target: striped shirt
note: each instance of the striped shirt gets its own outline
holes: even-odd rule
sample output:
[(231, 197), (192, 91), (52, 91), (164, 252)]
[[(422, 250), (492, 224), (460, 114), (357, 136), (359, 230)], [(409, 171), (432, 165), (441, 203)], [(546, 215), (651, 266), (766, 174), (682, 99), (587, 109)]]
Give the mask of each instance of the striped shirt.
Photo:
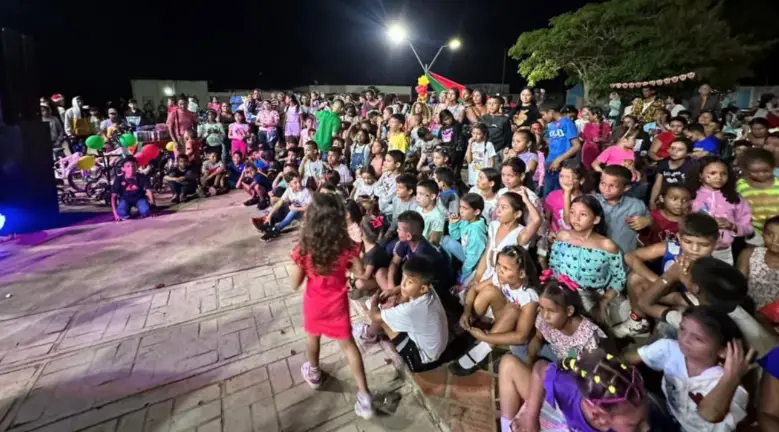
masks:
[(767, 219), (779, 214), (779, 179), (775, 178), (772, 186), (768, 188), (757, 188), (750, 185), (748, 181), (742, 178), (737, 181), (736, 188), (738, 192), (750, 205), (752, 213), (752, 223), (756, 236), (762, 236), (763, 225)]

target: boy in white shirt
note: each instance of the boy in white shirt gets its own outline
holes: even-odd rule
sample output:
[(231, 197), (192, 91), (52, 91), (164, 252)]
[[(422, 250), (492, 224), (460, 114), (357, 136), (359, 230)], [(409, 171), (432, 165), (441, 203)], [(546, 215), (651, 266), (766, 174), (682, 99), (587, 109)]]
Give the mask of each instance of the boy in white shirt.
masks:
[(306, 209), (312, 200), (312, 195), (309, 189), (302, 185), (300, 174), (294, 171), (290, 171), (283, 176), (289, 185), (279, 200), (275, 203), (267, 217), (262, 219), (252, 219), (252, 223), (257, 230), (265, 233), (262, 238), (263, 242), (277, 238), (280, 235), (281, 231), (294, 221), (302, 218)]
[[(742, 377), (748, 370), (754, 351), (746, 353), (740, 341), (743, 335), (733, 320), (724, 313), (710, 307), (699, 306), (685, 310), (677, 339), (661, 339), (626, 355), (626, 362), (633, 364), (643, 363), (653, 369), (664, 373), (662, 386), (669, 412), (684, 432), (722, 432), (735, 430), (738, 423), (745, 418), (749, 395), (740, 384)], [(720, 366), (720, 361), (724, 361), (724, 366)]]
[(388, 295), (378, 293), (370, 300), (370, 310), (363, 308), (373, 323), (381, 325), (385, 333), (391, 340), (398, 353), (411, 372), (422, 372), (437, 367), (446, 348), (449, 338), (446, 314), (441, 302), (432, 286), (434, 275), (432, 264), (424, 258), (411, 256), (402, 267), (403, 275), (399, 292)]

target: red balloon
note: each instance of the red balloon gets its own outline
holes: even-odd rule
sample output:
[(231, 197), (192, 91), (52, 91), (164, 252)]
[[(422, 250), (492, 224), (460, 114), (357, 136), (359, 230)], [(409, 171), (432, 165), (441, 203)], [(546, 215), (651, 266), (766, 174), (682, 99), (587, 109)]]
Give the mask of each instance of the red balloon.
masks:
[(158, 157), (160, 153), (160, 149), (155, 145), (145, 145), (141, 150), (140, 154), (136, 155), (136, 160), (139, 167), (143, 167), (147, 165), (152, 161)]

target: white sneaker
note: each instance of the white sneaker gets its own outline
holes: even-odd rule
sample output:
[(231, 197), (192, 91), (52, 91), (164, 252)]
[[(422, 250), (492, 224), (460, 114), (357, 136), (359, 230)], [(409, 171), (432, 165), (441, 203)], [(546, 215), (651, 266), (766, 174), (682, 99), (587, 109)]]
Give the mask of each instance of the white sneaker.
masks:
[(360, 417), (366, 420), (371, 419), (374, 413), (372, 405), (372, 397), (370, 393), (357, 393), (357, 400), (354, 406), (355, 414)]
[(632, 319), (628, 319), (628, 320), (612, 328), (615, 337), (620, 338), (632, 337), (649, 336), (650, 323), (645, 319), (636, 320)]

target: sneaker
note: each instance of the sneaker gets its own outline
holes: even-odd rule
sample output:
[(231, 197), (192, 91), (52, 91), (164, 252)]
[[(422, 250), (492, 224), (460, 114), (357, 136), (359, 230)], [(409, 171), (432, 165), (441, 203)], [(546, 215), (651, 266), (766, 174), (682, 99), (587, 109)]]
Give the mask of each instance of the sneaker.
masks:
[(267, 232), (270, 227), (265, 221), (265, 220), (264, 216), (260, 218), (251, 218), (251, 222), (254, 228), (259, 232), (263, 233)]
[(270, 229), (265, 233), (261, 239), (261, 240), (265, 241), (269, 241), (278, 238), (280, 235), (280, 233), (274, 229)]
[(322, 376), (320, 368), (314, 368), (309, 362), (305, 362), (301, 367), (301, 374), (305, 382), (308, 383), (311, 388), (316, 390), (321, 386), (322, 382)]
[(614, 336), (618, 338), (637, 337), (649, 336), (650, 326), (649, 320), (643, 319), (632, 318), (612, 328), (613, 329)]
[(253, 206), (257, 204), (259, 200), (257, 199), (259, 198), (254, 197), (244, 202), (243, 205), (247, 207)]
[(268, 197), (264, 197), (260, 199), (259, 198), (257, 205), (257, 209), (259, 210), (263, 210), (267, 209), (270, 205), (270, 201)]
[(218, 193), (217, 192), (216, 188), (212, 186), (212, 187), (209, 188), (208, 191), (209, 196), (214, 196)]
[(354, 406), (355, 414), (360, 417), (366, 420), (372, 418), (374, 413), (373, 408), (373, 403), (372, 397), (370, 393), (357, 393), (357, 400)]

